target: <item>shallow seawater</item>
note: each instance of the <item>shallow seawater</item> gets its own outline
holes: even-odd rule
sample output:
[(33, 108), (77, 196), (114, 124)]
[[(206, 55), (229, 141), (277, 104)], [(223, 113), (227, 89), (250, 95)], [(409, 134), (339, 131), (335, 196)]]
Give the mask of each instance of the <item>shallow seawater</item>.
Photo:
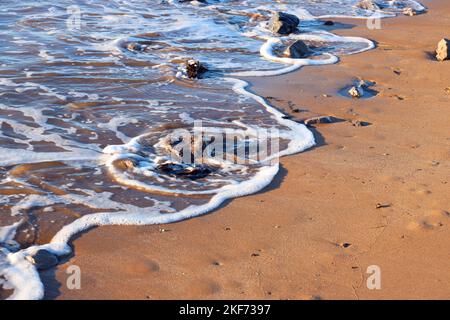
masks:
[[(63, 247), (48, 247), (59, 255), (71, 235), (90, 226), (105, 224), (146, 224), (176, 221), (208, 212), (227, 199), (255, 192), (267, 185), (279, 169), (276, 160), (280, 156), (302, 151), (314, 145), (313, 135), (302, 125), (283, 118), (281, 114), (245, 87), (245, 76), (277, 75), (306, 65), (334, 63), (340, 55), (359, 53), (373, 47), (367, 39), (337, 37), (317, 17), (344, 16), (356, 17), (391, 16), (408, 6), (422, 9), (415, 1), (382, 1), (383, 12), (369, 12), (355, 7), (356, 0), (253, 1), (211, 0), (206, 2), (93, 0), (89, 1), (19, 1), (3, 0), (0, 6), (0, 248), (7, 253), (52, 242)], [(227, 148), (186, 166), (186, 162), (173, 157), (181, 145), (193, 145), (202, 150), (212, 141), (210, 135), (197, 141), (180, 142), (183, 134), (195, 132), (198, 123), (209, 132), (215, 132), (215, 141), (226, 134), (235, 136)], [(288, 36), (275, 36), (266, 28), (273, 11), (285, 11), (301, 17), (300, 31)], [(277, 55), (298, 38), (305, 41), (313, 49), (309, 57), (295, 60)], [(184, 64), (187, 59), (199, 59), (209, 70), (201, 79), (192, 80), (185, 76)], [(259, 145), (262, 135), (269, 146), (264, 157), (251, 158), (250, 145)], [(19, 282), (6, 267), (7, 262), (1, 262), (0, 266), (13, 288)], [(247, 150), (238, 162), (234, 151), (239, 148)], [(130, 44), (137, 45), (138, 50), (131, 49)]]

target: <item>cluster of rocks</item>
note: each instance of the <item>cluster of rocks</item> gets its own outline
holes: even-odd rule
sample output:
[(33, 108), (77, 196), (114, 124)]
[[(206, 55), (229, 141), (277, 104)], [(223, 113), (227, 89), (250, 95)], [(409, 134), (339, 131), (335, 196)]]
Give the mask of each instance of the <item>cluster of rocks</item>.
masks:
[[(275, 12), (269, 21), (268, 25), (268, 29), (273, 33), (279, 35), (288, 35), (295, 32), (299, 30), (300, 19), (297, 16), (283, 12)], [(311, 52), (308, 46), (304, 41), (300, 40), (295, 40), (292, 44), (288, 45), (286, 49), (283, 53), (284, 55), (292, 58), (297, 59), (303, 58), (311, 54)], [(329, 22), (324, 22), (328, 25), (332, 25), (332, 21), (327, 21)]]
[[(362, 9), (372, 11), (378, 11), (384, 9), (386, 6), (382, 3), (380, 1), (368, 0), (360, 0), (356, 5), (356, 7)], [(407, 8), (403, 8), (403, 14), (405, 15), (412, 16), (417, 15), (418, 12), (413, 8), (409, 7), (405, 7)]]
[[(288, 35), (297, 31), (300, 23), (300, 19), (297, 16), (283, 12), (275, 12), (272, 16), (268, 24), (268, 28), (272, 33), (280, 35)], [(311, 52), (305, 41), (297, 40), (289, 45), (283, 53), (286, 56), (297, 59), (299, 58), (303, 58), (311, 54)], [(192, 59), (188, 59), (185, 63), (186, 74), (189, 79), (198, 79), (208, 70), (200, 61)], [(137, 43), (130, 43), (127, 48), (131, 51), (139, 52), (145, 49)], [(333, 21), (326, 21), (324, 25), (333, 25)], [(191, 0), (179, 0), (179, 2), (191, 2)]]

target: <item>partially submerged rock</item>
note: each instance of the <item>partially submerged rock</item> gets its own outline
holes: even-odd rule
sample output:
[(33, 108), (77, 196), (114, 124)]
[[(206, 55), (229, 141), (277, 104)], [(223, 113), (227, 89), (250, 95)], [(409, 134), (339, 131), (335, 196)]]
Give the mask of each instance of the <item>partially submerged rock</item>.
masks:
[(192, 79), (196, 79), (200, 77), (201, 75), (207, 71), (207, 68), (197, 60), (190, 59), (186, 61), (186, 71), (188, 78)]
[(296, 41), (290, 45), (288, 47), (285, 51), (284, 54), (292, 58), (296, 59), (303, 58), (307, 56), (311, 53), (308, 46), (302, 40), (298, 40)]
[(372, 82), (370, 82), (363, 80), (359, 79), (361, 80), (356, 81), (354, 85), (348, 90), (348, 94), (353, 98), (354, 98), (358, 99), (362, 97), (366, 94), (366, 90), (369, 93), (375, 94), (375, 90), (370, 89), (370, 86), (372, 86), (376, 83)]
[(360, 127), (372, 125), (368, 122), (359, 120), (351, 120), (349, 121), (353, 126), (358, 127)]
[(449, 40), (445, 38), (438, 43), (438, 47), (436, 51), (436, 56), (437, 60), (442, 61), (450, 59), (450, 40)]
[(277, 12), (272, 15), (268, 26), (270, 30), (274, 33), (283, 35), (287, 35), (293, 32), (297, 29), (300, 22), (299, 18), (294, 15), (282, 12)]
[(136, 52), (140, 52), (144, 50), (144, 48), (141, 44), (134, 42), (132, 42), (128, 44), (127, 47), (128, 50)]
[(319, 117), (315, 117), (309, 118), (303, 121), (305, 125), (310, 126), (315, 124), (319, 124), (332, 123), (337, 122), (338, 119), (335, 118), (331, 116), (317, 116)]
[(184, 177), (193, 180), (203, 178), (207, 176), (212, 173), (211, 168), (205, 165), (199, 164), (188, 165), (186, 164), (169, 163), (165, 163), (158, 166), (158, 170), (159, 170), (169, 175), (176, 176)]
[(376, 11), (381, 9), (380, 5), (375, 1), (371, 0), (362, 0), (358, 3), (357, 2), (356, 7), (366, 10)]
[(413, 16), (417, 15), (417, 11), (410, 7), (407, 7), (409, 8), (405, 8), (403, 11), (403, 14), (409, 16)]
[(45, 270), (50, 268), (58, 264), (58, 260), (57, 256), (47, 250), (41, 249), (30, 255), (25, 258), (37, 267), (36, 268), (39, 270)]
[(364, 95), (364, 91), (362, 87), (360, 86), (352, 86), (348, 92), (352, 98), (360, 98)]

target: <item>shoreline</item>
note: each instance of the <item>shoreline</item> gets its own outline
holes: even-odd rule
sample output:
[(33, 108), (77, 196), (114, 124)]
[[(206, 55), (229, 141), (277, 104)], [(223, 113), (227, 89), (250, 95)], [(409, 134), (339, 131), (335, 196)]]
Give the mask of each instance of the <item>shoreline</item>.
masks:
[[(75, 247), (75, 255), (66, 263), (57, 267), (56, 278), (62, 284), (67, 276), (64, 271), (69, 264), (78, 264), (83, 272), (82, 288), (86, 280), (89, 289), (85, 288), (79, 291), (70, 291), (50, 280), (54, 271), (50, 270), (41, 275), (47, 287), (47, 298), (157, 298), (281, 298), (328, 298), (332, 297), (359, 298), (353, 274), (349, 275), (346, 270), (337, 267), (334, 274), (326, 268), (328, 262), (349, 264), (355, 254), (360, 254), (358, 246), (364, 248), (370, 241), (362, 236), (358, 230), (347, 230), (341, 226), (336, 230), (328, 230), (333, 236), (326, 240), (320, 228), (328, 229), (324, 221), (319, 221), (319, 226), (308, 227), (309, 221), (315, 220), (315, 216), (310, 213), (324, 209), (311, 207), (311, 211), (293, 205), (294, 209), (289, 205), (297, 201), (307, 200), (307, 186), (298, 187), (295, 178), (309, 173), (300, 171), (310, 169), (317, 172), (316, 164), (318, 153), (325, 157), (325, 163), (320, 162), (319, 173), (326, 176), (330, 173), (325, 169), (327, 153), (322, 149), (329, 149), (330, 143), (333, 147), (331, 155), (344, 162), (349, 155), (338, 155), (339, 152), (349, 147), (338, 140), (347, 138), (349, 129), (341, 124), (329, 124), (313, 130), (319, 143), (317, 147), (300, 154), (283, 158), (281, 162), (283, 168), (270, 187), (257, 194), (234, 200), (223, 208), (196, 219), (163, 226), (131, 227), (120, 226), (99, 228), (80, 235), (72, 242)], [(378, 104), (380, 95), (371, 100), (351, 101), (338, 97), (335, 86), (347, 85), (350, 79), (344, 82), (339, 66), (353, 63), (353, 59), (361, 60), (360, 55), (366, 55), (382, 49), (379, 48), (356, 56), (342, 58), (339, 64), (332, 66), (321, 66), (319, 70), (309, 70), (308, 66), (298, 72), (276, 78), (250, 79), (253, 90), (266, 96), (279, 97), (288, 100), (290, 95), (294, 104), (315, 107), (311, 113), (335, 113), (338, 117), (349, 110), (334, 111), (330, 105), (332, 99), (344, 99), (336, 104), (356, 104), (358, 108), (362, 108), (369, 118), (383, 112)], [(298, 288), (298, 281), (288, 281), (289, 275), (296, 275), (294, 268), (296, 264), (301, 263), (300, 258), (313, 254), (317, 249), (321, 252), (316, 259), (319, 266), (326, 269), (325, 273), (328, 278), (324, 281), (310, 278), (317, 270), (311, 267), (311, 273), (297, 270), (309, 280), (301, 284), (302, 290)], [(313, 231), (322, 237), (321, 241), (312, 241), (311, 246), (300, 245), (304, 250), (293, 257), (293, 262), (288, 261), (284, 264), (274, 263), (276, 255), (280, 259), (287, 259), (289, 255), (282, 256), (284, 236), (290, 241), (302, 242), (302, 234), (296, 234), (294, 226), (307, 233)], [(258, 270), (262, 269), (274, 285), (282, 288), (262, 290), (245, 281), (233, 279), (245, 277), (262, 282), (261, 278), (263, 273)], [(318, 91), (335, 90), (326, 96), (298, 97), (298, 91), (287, 89), (288, 83), (294, 83), (309, 95), (318, 95)], [(348, 189), (353, 196), (348, 198), (348, 194), (342, 194), (342, 201), (357, 200), (353, 185), (348, 183), (345, 178), (341, 185), (337, 185), (335, 190)], [(347, 251), (343, 251), (338, 235), (344, 231), (362, 242), (352, 241)], [(271, 211), (279, 211), (279, 206), (286, 209), (281, 211), (285, 216), (275, 218), (283, 221), (271, 227), (273, 216), (266, 208), (267, 204)], [(209, 228), (207, 235), (217, 240), (207, 244), (210, 249), (203, 252), (200, 244), (209, 239), (206, 235), (195, 233)], [(317, 83), (325, 78), (327, 85), (304, 90), (302, 82)], [(333, 31), (339, 34), (364, 36), (359, 33), (360, 26), (353, 29)], [(113, 261), (120, 259), (116, 269), (114, 265), (106, 267), (109, 274), (105, 275), (101, 269), (105, 261)], [(241, 229), (240, 218), (244, 219), (244, 226), (257, 228), (256, 235)], [(276, 278), (276, 266), (285, 268), (290, 271), (281, 278)], [(367, 216), (365, 221), (356, 221), (357, 224), (365, 225), (382, 219), (378, 215), (375, 219)], [(268, 85), (271, 80), (283, 82), (283, 94), (278, 93), (279, 86)], [(333, 277), (341, 274), (346, 280), (347, 286), (338, 281), (333, 281)], [(275, 237), (278, 247), (270, 244), (267, 238), (268, 233)], [(192, 283), (177, 286), (174, 276)], [(331, 292), (318, 290), (327, 283), (331, 285)], [(275, 107), (283, 109), (283, 101), (271, 101)], [(372, 142), (377, 139), (373, 130), (366, 139)], [(333, 79), (327, 76), (325, 69), (333, 69), (334, 75)], [(297, 169), (297, 165), (301, 166), (306, 157), (308, 168)], [(238, 273), (241, 264), (249, 269), (242, 274)], [(177, 247), (180, 236), (183, 238), (183, 250)], [(243, 207), (247, 213), (245, 217), (240, 217), (239, 212)], [(354, 147), (362, 144), (365, 140), (349, 143)], [(336, 169), (343, 169), (341, 163), (330, 165)], [(352, 283), (353, 293), (349, 294), (346, 287)], [(200, 289), (189, 294), (191, 288), (198, 285)], [(245, 248), (237, 246), (242, 242), (250, 245)], [(258, 215), (262, 210), (264, 216), (261, 222)], [(146, 287), (141, 280), (151, 280)], [(388, 209), (389, 213), (394, 216), (396, 210)], [(231, 233), (241, 241), (232, 238), (226, 233)], [(179, 260), (168, 257), (172, 252)], [(221, 253), (221, 249), (231, 250), (226, 254)], [(144, 251), (144, 255), (138, 256), (136, 251)], [(434, 5), (429, 6), (429, 12), (423, 16), (429, 15)], [(397, 23), (383, 20), (387, 24), (394, 25)], [(219, 233), (215, 237), (212, 233), (213, 229)], [(360, 269), (360, 277), (358, 281), (364, 280)], [(237, 225), (237, 227), (226, 227), (227, 224)], [(365, 130), (370, 128), (356, 128), (353, 130)], [(443, 209), (432, 209), (445, 211), (445, 197)], [(99, 243), (107, 238), (109, 243)], [(100, 286), (96, 286), (98, 280), (102, 281)], [(331, 221), (332, 224), (339, 224), (339, 221)], [(368, 237), (373, 237), (379, 232), (375, 232)], [(328, 104), (324, 108), (317, 104)], [(386, 138), (376, 142), (382, 144)], [(374, 163), (378, 165), (379, 159), (375, 159)], [(366, 103), (374, 106), (364, 107)], [(414, 20), (419, 17), (405, 18)], [(312, 197), (314, 202), (321, 201)], [(153, 280), (161, 285), (152, 284)], [(230, 242), (235, 244), (230, 249)], [(233, 231), (237, 228), (239, 235)], [(191, 242), (193, 246), (184, 245)], [(189, 240), (189, 235), (195, 238)], [(150, 243), (147, 248), (144, 243)], [(124, 279), (118, 279), (122, 274)], [(380, 97), (384, 99), (392, 97)]]

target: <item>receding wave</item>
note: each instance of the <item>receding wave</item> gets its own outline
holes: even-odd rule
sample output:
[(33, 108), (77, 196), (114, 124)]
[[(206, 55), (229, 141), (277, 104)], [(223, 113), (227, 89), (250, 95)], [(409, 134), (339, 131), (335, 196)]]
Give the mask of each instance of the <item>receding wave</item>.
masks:
[[(194, 217), (211, 211), (228, 199), (254, 193), (266, 187), (277, 173), (279, 157), (304, 151), (315, 144), (313, 134), (303, 125), (288, 119), (261, 97), (252, 92), (244, 76), (275, 76), (307, 66), (336, 63), (341, 55), (356, 54), (373, 48), (375, 44), (364, 38), (338, 36), (330, 32), (320, 19), (331, 17), (369, 18), (393, 16), (408, 7), (420, 12), (425, 9), (415, 1), (378, 1), (380, 7), (376, 10), (360, 9), (354, 0), (284, 1), (255, 0), (251, 1), (218, 0), (200, 1), (59, 1), (17, 1), (5, 0), (0, 11), (0, 30), (3, 43), (0, 52), (0, 208), (0, 287), (11, 293), (10, 299), (41, 299), (45, 292), (35, 266), (26, 258), (42, 248), (59, 257), (70, 253), (69, 240), (75, 234), (94, 226), (114, 224), (135, 225), (167, 223)], [(300, 17), (299, 30), (285, 36), (274, 35), (267, 27), (270, 18), (275, 11), (287, 12)], [(288, 57), (282, 53), (297, 40), (303, 41), (310, 49), (306, 57)], [(185, 63), (189, 60), (200, 61), (206, 72), (200, 79), (189, 79)]]

